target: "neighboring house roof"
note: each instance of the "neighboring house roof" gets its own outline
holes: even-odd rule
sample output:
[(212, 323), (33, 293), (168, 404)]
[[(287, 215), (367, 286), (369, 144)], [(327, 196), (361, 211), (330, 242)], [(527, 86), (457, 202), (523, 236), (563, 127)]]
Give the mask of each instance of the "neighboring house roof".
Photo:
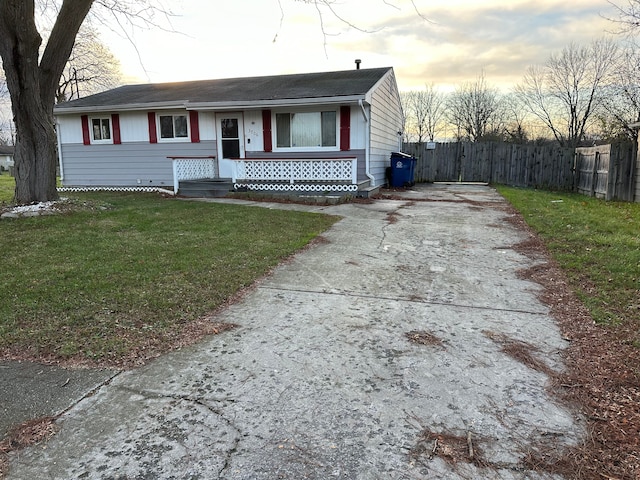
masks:
[(181, 106), (193, 109), (217, 109), (239, 107), (251, 107), (325, 102), (325, 103), (363, 99), (380, 80), (391, 71), (391, 67), (368, 69), (357, 69), (345, 71), (283, 75), (151, 84), (127, 85), (83, 98), (59, 104), (55, 108), (55, 113), (72, 113), (115, 110), (135, 110), (153, 106)]
[(9, 155), (13, 156), (14, 154), (15, 148), (14, 146), (6, 145), (0, 145), (0, 155), (4, 156)]

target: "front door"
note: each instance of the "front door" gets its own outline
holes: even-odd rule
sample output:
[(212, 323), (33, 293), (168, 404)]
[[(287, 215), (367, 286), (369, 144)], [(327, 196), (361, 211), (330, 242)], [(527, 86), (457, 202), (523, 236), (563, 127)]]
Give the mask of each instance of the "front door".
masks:
[(233, 159), (236, 158), (244, 158), (245, 154), (244, 147), (244, 142), (243, 119), (242, 114), (217, 114), (218, 152), (219, 158)]

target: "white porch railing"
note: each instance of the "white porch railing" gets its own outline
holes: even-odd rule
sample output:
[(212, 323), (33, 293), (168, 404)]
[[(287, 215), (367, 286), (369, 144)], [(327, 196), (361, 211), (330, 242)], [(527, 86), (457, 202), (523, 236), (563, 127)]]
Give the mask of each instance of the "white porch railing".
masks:
[(216, 162), (214, 156), (200, 157), (192, 157), (186, 156), (184, 157), (167, 157), (172, 160), (173, 168), (174, 192), (178, 193), (179, 183), (182, 180), (188, 180), (208, 178), (216, 178)]
[[(234, 187), (265, 190), (296, 191), (357, 191), (357, 158), (342, 158), (337, 159), (242, 159), (234, 160), (233, 179)], [(342, 182), (340, 183), (322, 183), (324, 182)]]

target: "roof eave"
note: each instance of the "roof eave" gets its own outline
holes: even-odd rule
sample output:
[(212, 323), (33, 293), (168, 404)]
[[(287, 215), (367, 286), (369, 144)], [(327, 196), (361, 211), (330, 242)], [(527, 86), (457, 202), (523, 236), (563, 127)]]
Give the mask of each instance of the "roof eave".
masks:
[(211, 111), (220, 111), (233, 109), (238, 110), (246, 110), (270, 107), (295, 107), (334, 104), (356, 103), (361, 100), (368, 101), (367, 94), (361, 95), (354, 95), (327, 97), (316, 97), (289, 99), (273, 99), (250, 101), (199, 102), (180, 101), (168, 102), (113, 105), (72, 107), (54, 107), (54, 114), (58, 115), (109, 112), (121, 112), (163, 110), (182, 108), (188, 110)]
[(314, 97), (290, 99), (274, 99), (251, 101), (203, 102), (191, 102), (186, 106), (188, 110), (199, 110), (203, 111), (210, 110), (210, 111), (236, 109), (243, 110), (258, 109), (268, 107), (295, 107), (334, 104), (356, 103), (360, 100), (365, 100), (365, 95), (351, 95), (347, 96), (321, 97)]
[(164, 102), (143, 103), (111, 105), (77, 106), (79, 107), (71, 106), (67, 107), (59, 106), (54, 107), (54, 114), (71, 114), (86, 113), (109, 112), (118, 111), (116, 112), (134, 111), (163, 110), (181, 108), (186, 108), (189, 102), (185, 100), (178, 101)]

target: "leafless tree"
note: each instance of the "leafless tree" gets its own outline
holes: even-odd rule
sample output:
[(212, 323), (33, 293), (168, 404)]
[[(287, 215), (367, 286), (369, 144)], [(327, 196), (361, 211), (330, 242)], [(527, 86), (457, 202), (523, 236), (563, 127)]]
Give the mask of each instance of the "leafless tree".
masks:
[(513, 143), (524, 144), (530, 140), (531, 134), (528, 128), (529, 115), (518, 96), (513, 93), (505, 95), (502, 99), (502, 103), (505, 111), (504, 134), (504, 139), (509, 142)]
[(640, 122), (640, 47), (634, 42), (630, 42), (618, 57), (610, 76), (604, 87), (603, 111), (599, 117), (601, 128), (609, 138), (624, 136), (634, 142), (638, 141), (638, 128), (632, 125)]
[(539, 118), (552, 133), (561, 146), (576, 147), (583, 139), (598, 109), (602, 107), (604, 99), (603, 89), (607, 76), (611, 73), (616, 60), (618, 49), (615, 43), (609, 39), (594, 40), (589, 46), (579, 46), (573, 43), (566, 47), (559, 53), (552, 54), (544, 65), (533, 65), (528, 68), (522, 83), (515, 88), (523, 103), (532, 114)]
[[(78, 98), (80, 94), (87, 95), (118, 86), (121, 78), (119, 62), (101, 41), (96, 31), (83, 25), (78, 35), (70, 58), (59, 81), (56, 96), (57, 103)], [(14, 144), (15, 138), (15, 129), (11, 114), (11, 102), (4, 74), (0, 74), (0, 144)]]
[(14, 200), (20, 204), (57, 199), (56, 170), (57, 159), (53, 112), (59, 81), (69, 60), (78, 33), (88, 14), (110, 16), (120, 25), (157, 24), (156, 15), (163, 15), (163, 10), (152, 0), (48, 0), (42, 4), (51, 12), (51, 30), (45, 46), (36, 22), (36, 0), (1, 0), (0, 5), (0, 52), (12, 106), (13, 119), (16, 127), (15, 162), (16, 187)]
[(640, 0), (626, 0), (622, 2), (616, 2), (608, 0), (608, 2), (613, 8), (615, 13), (614, 17), (607, 18), (619, 26), (619, 33), (634, 35), (640, 27)]
[(441, 126), (441, 122), (444, 114), (444, 95), (436, 89), (434, 84), (426, 85), (426, 90), (417, 90), (406, 92), (402, 95), (403, 110), (406, 118), (405, 129), (406, 135), (419, 144), (426, 140), (430, 141), (434, 140)]
[(56, 102), (59, 103), (95, 93), (119, 86), (121, 82), (120, 62), (118, 60), (101, 40), (97, 31), (85, 24), (81, 28), (78, 34), (70, 57), (61, 75), (56, 93)]
[(447, 116), (449, 121), (457, 130), (459, 139), (466, 138), (472, 141), (478, 141), (499, 135), (503, 125), (503, 107), (498, 89), (487, 84), (484, 74), (483, 72), (475, 82), (466, 83), (459, 87), (449, 96), (447, 104)]

